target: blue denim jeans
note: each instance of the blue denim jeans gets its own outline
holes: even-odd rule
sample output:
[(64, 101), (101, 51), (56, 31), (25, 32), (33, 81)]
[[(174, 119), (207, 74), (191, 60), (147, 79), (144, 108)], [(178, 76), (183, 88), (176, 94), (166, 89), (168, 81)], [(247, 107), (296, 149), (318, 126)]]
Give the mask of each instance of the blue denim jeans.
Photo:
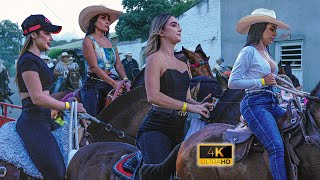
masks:
[(106, 98), (108, 94), (113, 88), (112, 86), (105, 82), (97, 81), (93, 81), (89, 82), (86, 82), (82, 88), (80, 92), (81, 92), (81, 100), (84, 107), (88, 113), (89, 114), (95, 117), (96, 116), (100, 113), (105, 106), (105, 104)]
[(165, 134), (158, 131), (150, 131), (143, 133), (137, 140), (137, 145), (140, 150), (142, 154), (143, 160), (144, 163), (149, 164), (157, 164), (163, 162), (168, 156), (174, 147), (171, 140), (170, 140), (169, 136), (165, 135)]
[(61, 86), (64, 84), (65, 80), (64, 78), (60, 77), (59, 77), (56, 82), (55, 87), (53, 93), (57, 93), (61, 90)]
[(274, 180), (286, 180), (287, 178), (284, 156), (284, 145), (279, 130), (277, 126), (276, 119), (277, 119), (285, 114), (285, 110), (278, 106), (277, 100), (276, 96), (272, 93), (268, 92), (255, 92), (251, 93), (247, 93), (247, 94), (242, 101), (240, 106), (240, 110), (243, 116), (246, 120), (250, 128), (257, 138), (267, 151), (269, 156), (270, 167)]
[(179, 116), (177, 112), (179, 112), (174, 110), (169, 110), (173, 112), (163, 112), (156, 110), (152, 109), (146, 116), (141, 124), (137, 133), (137, 146), (142, 153), (143, 158), (143, 162), (147, 164), (157, 164), (163, 162), (168, 156), (175, 146), (182, 142), (185, 134), (185, 122), (187, 118), (186, 116)]

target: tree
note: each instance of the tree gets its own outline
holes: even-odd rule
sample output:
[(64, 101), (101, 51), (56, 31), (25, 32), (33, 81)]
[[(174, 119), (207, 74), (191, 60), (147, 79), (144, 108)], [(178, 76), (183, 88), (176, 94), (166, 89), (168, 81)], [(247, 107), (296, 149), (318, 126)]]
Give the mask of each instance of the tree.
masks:
[[(4, 20), (0, 22), (0, 59), (3, 59), (5, 62), (6, 68), (10, 70), (14, 68), (15, 60), (18, 55), (21, 48), (22, 44), (23, 35), (22, 30), (19, 29), (18, 25), (14, 23), (9, 20)], [(10, 71), (10, 74), (14, 73)]]
[(121, 16), (116, 27), (116, 31), (120, 41), (126, 41), (135, 40), (139, 38), (145, 40), (148, 38), (151, 22), (153, 18), (162, 13), (167, 12), (172, 14), (177, 17), (187, 10), (200, 1), (201, 0), (123, 0), (122, 4), (126, 9), (126, 13)]
[(5, 59), (9, 59), (14, 57), (14, 56), (19, 54), (19, 51), (21, 47), (21, 43), (23, 38), (22, 30), (19, 29), (17, 25), (18, 24), (13, 23), (9, 20), (5, 20), (0, 22), (0, 52), (1, 50), (0, 58)]
[(52, 59), (57, 59), (59, 55), (62, 55), (60, 54), (64, 51), (61, 49), (53, 49), (48, 52), (48, 56)]
[(125, 41), (138, 39), (139, 38), (146, 40), (148, 36), (150, 24), (153, 18), (161, 13), (168, 12), (168, 9), (170, 9), (170, 4), (169, 0), (147, 0), (149, 1), (143, 0), (123, 0), (122, 3), (127, 12), (127, 13), (120, 17), (118, 24), (116, 26), (116, 31), (118, 36), (120, 40), (125, 40)]

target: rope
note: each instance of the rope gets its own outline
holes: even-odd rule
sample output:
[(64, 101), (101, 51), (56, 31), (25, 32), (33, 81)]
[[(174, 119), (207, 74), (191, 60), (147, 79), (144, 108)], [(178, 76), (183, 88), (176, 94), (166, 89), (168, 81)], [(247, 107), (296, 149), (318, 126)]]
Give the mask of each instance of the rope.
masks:
[(77, 110), (77, 103), (79, 102), (75, 101), (74, 102), (74, 120), (75, 136), (75, 149), (78, 150), (79, 150), (79, 143), (78, 138), (79, 140), (78, 135), (78, 125)]
[(69, 130), (69, 139), (68, 146), (69, 144), (68, 148), (68, 152), (70, 153), (73, 147), (73, 145), (72, 141), (73, 143), (72, 139), (73, 141), (72, 132), (73, 121), (74, 107), (74, 102), (72, 102), (71, 105), (70, 115)]

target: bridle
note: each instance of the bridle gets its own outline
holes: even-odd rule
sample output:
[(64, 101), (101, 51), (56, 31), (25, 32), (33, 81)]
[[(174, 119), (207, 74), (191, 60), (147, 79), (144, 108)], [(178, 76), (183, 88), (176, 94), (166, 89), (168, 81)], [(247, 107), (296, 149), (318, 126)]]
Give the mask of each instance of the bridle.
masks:
[(190, 61), (190, 67), (193, 68), (201, 66), (207, 64), (209, 64), (209, 58), (207, 58), (203, 61), (201, 61), (197, 63), (191, 63)]

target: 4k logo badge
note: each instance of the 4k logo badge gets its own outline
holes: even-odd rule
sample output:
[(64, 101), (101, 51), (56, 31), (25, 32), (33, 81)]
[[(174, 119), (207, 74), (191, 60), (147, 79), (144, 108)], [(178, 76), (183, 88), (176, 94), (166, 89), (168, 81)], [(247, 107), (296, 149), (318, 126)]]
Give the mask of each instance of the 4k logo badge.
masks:
[(198, 144), (197, 147), (197, 162), (198, 166), (233, 166), (234, 160), (234, 148), (233, 144), (224, 144), (208, 143), (204, 143), (202, 144)]

